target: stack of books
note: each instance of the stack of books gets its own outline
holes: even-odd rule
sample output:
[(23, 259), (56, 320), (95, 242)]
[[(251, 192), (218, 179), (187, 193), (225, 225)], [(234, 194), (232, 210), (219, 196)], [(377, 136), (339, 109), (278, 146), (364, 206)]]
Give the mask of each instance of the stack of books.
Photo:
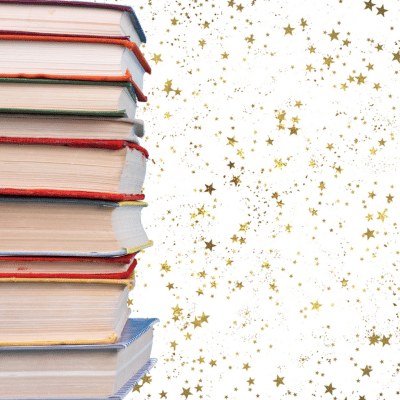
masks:
[(138, 101), (148, 101), (143, 93), (143, 77), (152, 72), (139, 48), (146, 38), (134, 11), (126, 6), (64, 1), (20, 0), (0, 0), (0, 399), (122, 399), (157, 361), (150, 357), (155, 319), (129, 318), (128, 296), (135, 283), (136, 253), (152, 245), (141, 223), (141, 211), (146, 205), (142, 192), (148, 154), (138, 141), (144, 136), (144, 122), (135, 118)]

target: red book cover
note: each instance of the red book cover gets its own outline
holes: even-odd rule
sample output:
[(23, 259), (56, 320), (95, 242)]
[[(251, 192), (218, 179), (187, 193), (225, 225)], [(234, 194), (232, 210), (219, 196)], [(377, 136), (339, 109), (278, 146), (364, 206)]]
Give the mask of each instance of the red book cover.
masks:
[[(146, 149), (134, 143), (114, 140), (104, 141), (88, 139), (67, 139), (45, 138), (14, 138), (0, 137), (0, 143), (22, 145), (40, 145), (67, 146), (81, 148), (95, 148), (117, 150), (127, 147), (138, 150), (148, 159), (149, 155)], [(115, 201), (136, 201), (145, 199), (144, 194), (130, 195), (123, 194), (105, 193), (79, 191), (59, 190), (34, 189), (0, 188), (0, 196), (46, 197), (67, 198), (78, 198)]]
[[(59, 42), (101, 43), (102, 44), (114, 44), (124, 46), (134, 53), (137, 59), (143, 68), (147, 73), (151, 74), (151, 68), (136, 44), (124, 38), (115, 38), (70, 36), (34, 34), (30, 35), (24, 34), (8, 34), (10, 33), (0, 31), (0, 40), (42, 41)], [(131, 82), (134, 88), (138, 100), (146, 102), (147, 98), (134, 81), (128, 70), (127, 69), (125, 74), (117, 77), (103, 76), (85, 76), (41, 74), (25, 74), (21, 73), (17, 74), (0, 74), (0, 77), (5, 78), (21, 78), (34, 79), (38, 78), (64, 80), (75, 80), (98, 81), (124, 81)]]
[[(0, 278), (44, 278), (51, 279), (53, 278), (66, 279), (128, 279), (132, 274), (137, 264), (137, 261), (135, 257), (137, 253), (134, 253), (129, 255), (118, 257), (105, 258), (97, 257), (0, 257)], [(88, 262), (104, 264), (118, 264), (123, 265), (130, 264), (128, 270), (122, 273), (92, 274), (78, 274), (54, 273), (50, 274), (40, 273), (26, 273), (22, 267), (19, 273), (2, 273), (2, 263), (7, 261), (8, 262), (25, 262), (29, 263), (36, 262), (64, 262), (71, 263)]]

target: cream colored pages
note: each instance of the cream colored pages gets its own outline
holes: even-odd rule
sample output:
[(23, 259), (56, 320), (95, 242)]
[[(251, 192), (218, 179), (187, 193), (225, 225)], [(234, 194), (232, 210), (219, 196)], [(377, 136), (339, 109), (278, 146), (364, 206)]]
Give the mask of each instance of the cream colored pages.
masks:
[(50, 203), (28, 202), (8, 202), (2, 201), (0, 205), (0, 251), (65, 252), (104, 252), (119, 251), (121, 247), (115, 238), (111, 224), (111, 215), (114, 208), (75, 203)]
[(75, 397), (79, 398), (86, 397), (106, 397), (114, 393), (114, 387), (117, 359), (117, 350), (101, 351), (87, 351), (71, 350), (69, 351), (60, 351), (51, 356), (46, 352), (34, 351), (2, 352), (0, 359), (0, 399), (39, 398)]
[(100, 118), (94, 118), (55, 116), (16, 114), (12, 115), (6, 114), (0, 114), (0, 136), (8, 137), (33, 138), (54, 138), (77, 139), (113, 139), (120, 140), (128, 138), (129, 135), (134, 126), (133, 122), (123, 121), (120, 119), (115, 120)]
[(43, 74), (73, 76), (106, 76), (111, 77), (125, 75), (125, 70), (121, 72), (122, 55), (125, 49), (124, 46), (115, 44), (71, 42), (50, 42), (10, 40), (0, 41), (0, 74)]
[(119, 111), (118, 104), (123, 88), (116, 86), (75, 85), (57, 84), (40, 84), (18, 83), (10, 83), (0, 82), (0, 108), (22, 109), (55, 110), (96, 111)]
[(0, 25), (2, 30), (11, 31), (18, 31), (44, 33), (65, 34), (103, 36), (121, 36), (120, 22), (122, 11), (117, 10), (75, 7), (65, 7), (49, 5), (0, 4)]
[(127, 148), (116, 150), (93, 148), (76, 148), (64, 146), (0, 144), (0, 188), (33, 189), (66, 190), (93, 192), (101, 192), (118, 193), (119, 184), (124, 168), (127, 152)]
[(0, 282), (0, 343), (25, 343), (40, 342), (103, 341), (110, 340), (114, 335), (114, 341), (120, 333), (115, 331), (115, 326), (123, 319), (122, 326), (126, 323), (128, 309), (126, 304), (129, 288), (125, 285), (86, 283), (40, 282)]

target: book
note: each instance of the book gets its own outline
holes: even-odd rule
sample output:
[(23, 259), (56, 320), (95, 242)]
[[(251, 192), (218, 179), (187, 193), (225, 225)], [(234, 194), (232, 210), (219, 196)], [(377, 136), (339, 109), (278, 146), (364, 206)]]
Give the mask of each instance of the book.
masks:
[(0, 399), (6, 400), (17, 399), (35, 400), (54, 399), (81, 399), (112, 400), (122, 399), (140, 379), (144, 374), (148, 372), (157, 360), (150, 358), (153, 340), (153, 326), (160, 321), (154, 318), (149, 319), (138, 318), (128, 319), (119, 341), (114, 344), (31, 346), (0, 346)]
[(142, 43), (146, 43), (146, 36), (135, 13), (131, 7), (118, 5), (84, 2), (62, 1), (22, 0), (0, 0), (0, 26), (2, 31), (24, 33), (45, 33), (66, 35), (99, 36), (126, 36), (139, 47)]
[(11, 78), (0, 78), (0, 113), (21, 113), (92, 116), (100, 117), (122, 117), (135, 118), (137, 105), (135, 92), (131, 83), (125, 82), (63, 80), (41, 79)]
[(145, 149), (134, 143), (123, 141), (109, 141), (66, 139), (18, 138), (8, 138), (0, 137), (0, 196), (5, 189), (5, 194), (15, 193), (22, 194), (28, 190), (30, 195), (62, 192), (69, 197), (75, 192), (86, 193), (86, 198), (91, 198), (93, 193), (97, 197), (107, 199), (109, 195), (121, 195), (126, 201), (141, 193), (145, 177), (148, 154)]
[(141, 222), (141, 210), (148, 205), (142, 201), (128, 202), (115, 202), (107, 201), (60, 198), (10, 197), (0, 197), (0, 256), (39, 256), (114, 257), (134, 253), (153, 244), (147, 236)]
[(29, 114), (6, 114), (0, 113), (0, 137), (25, 138), (46, 138), (71, 139), (121, 140), (130, 141), (139, 145), (139, 138), (144, 137), (144, 122), (138, 119), (118, 118), (90, 117), (70, 115), (51, 115)]
[(134, 271), (131, 276), (126, 279), (49, 278), (0, 278), (0, 345), (6, 346), (10, 345), (47, 344), (78, 344), (101, 343), (113, 343), (117, 341), (128, 318), (130, 313), (127, 303), (129, 292), (135, 285)]
[(137, 265), (137, 261), (135, 257), (137, 253), (133, 253), (125, 256), (117, 257), (19, 257), (0, 257), (0, 278), (59, 278), (82, 279), (128, 279), (132, 274)]
[(17, 78), (39, 78), (92, 81), (126, 81), (131, 82), (139, 101), (148, 101), (143, 92), (143, 80), (145, 72), (151, 73), (150, 67), (135, 43), (122, 39), (54, 36), (32, 35), (0, 35), (0, 77)]

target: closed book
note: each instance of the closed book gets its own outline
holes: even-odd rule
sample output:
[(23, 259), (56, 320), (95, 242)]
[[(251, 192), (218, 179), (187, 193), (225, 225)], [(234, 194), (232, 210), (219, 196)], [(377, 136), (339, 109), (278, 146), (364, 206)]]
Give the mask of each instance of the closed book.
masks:
[(146, 72), (151, 74), (151, 69), (136, 44), (125, 39), (76, 37), (32, 35), (0, 35), (0, 77), (17, 78), (39, 78), (92, 81), (127, 81), (132, 83), (137, 97), (139, 101), (148, 101), (143, 92), (143, 79)]
[(73, 115), (51, 115), (29, 114), (14, 114), (0, 113), (0, 137), (17, 138), (43, 138), (66, 139), (86, 139), (109, 140), (124, 140), (139, 144), (139, 138), (144, 137), (144, 123), (142, 120), (125, 118), (114, 118), (96, 117)]
[(147, 151), (139, 145), (124, 141), (108, 141), (72, 139), (28, 138), (8, 138), (0, 137), (0, 194), (14, 195), (45, 196), (92, 198), (114, 199), (123, 200), (136, 200), (141, 193), (146, 171), (146, 165), (148, 157)]
[(91, 116), (102, 117), (122, 117), (135, 118), (137, 105), (136, 100), (136, 95), (130, 82), (92, 81), (18, 78), (0, 78), (0, 113), (23, 113), (53, 115)]
[(102, 257), (115, 257), (133, 253), (152, 245), (146, 234), (141, 221), (141, 211), (148, 204), (140, 201), (130, 202), (119, 202), (77, 199), (29, 197), (0, 197), (0, 256), (43, 256)]
[(129, 255), (117, 257), (0, 257), (0, 278), (50, 278), (73, 279), (128, 279), (132, 274), (138, 262), (135, 257), (137, 252)]
[(146, 43), (146, 36), (134, 11), (131, 7), (114, 4), (105, 4), (88, 2), (35, 0), (0, 0), (0, 27), (3, 32), (14, 32), (31, 34), (35, 33), (66, 35), (97, 36), (126, 36), (139, 47), (142, 43)]
[(154, 318), (148, 319), (137, 318), (128, 319), (119, 341), (113, 344), (73, 345), (9, 346), (0, 346), (0, 399), (5, 400), (101, 400), (122, 400), (149, 370), (153, 367), (157, 360), (150, 358), (153, 340), (153, 326), (160, 321)]
[(130, 310), (127, 306), (129, 292), (134, 286), (135, 280), (133, 272), (130, 277), (126, 279), (51, 278), (0, 278), (0, 346), (18, 345), (69, 344), (112, 343), (117, 341), (130, 314)]

